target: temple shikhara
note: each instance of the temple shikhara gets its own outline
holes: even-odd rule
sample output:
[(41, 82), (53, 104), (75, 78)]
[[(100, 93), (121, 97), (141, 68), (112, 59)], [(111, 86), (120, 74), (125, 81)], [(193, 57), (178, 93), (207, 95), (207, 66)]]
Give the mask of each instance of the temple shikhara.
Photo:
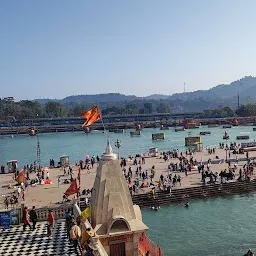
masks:
[(94, 232), (94, 244), (100, 248), (98, 255), (123, 256), (152, 255), (163, 255), (160, 248), (147, 238), (144, 232), (149, 228), (143, 223), (141, 211), (139, 206), (133, 204), (126, 179), (125, 179), (116, 155), (112, 151), (112, 149), (108, 141), (105, 153), (103, 154), (98, 167), (91, 198), (91, 209), (90, 224)]

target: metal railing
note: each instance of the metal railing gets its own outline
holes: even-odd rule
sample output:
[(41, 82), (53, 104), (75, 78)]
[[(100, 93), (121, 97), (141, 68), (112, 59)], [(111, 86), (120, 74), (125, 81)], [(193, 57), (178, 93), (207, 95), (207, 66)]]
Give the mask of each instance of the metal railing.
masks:
[(164, 256), (164, 254), (159, 245), (155, 244), (152, 240), (148, 238), (144, 232), (143, 233), (139, 235), (139, 250), (141, 254), (142, 255), (146, 255), (147, 252), (149, 252), (149, 255), (152, 256)]
[[(95, 247), (94, 248), (93, 253), (93, 255), (98, 256), (108, 256), (108, 255), (99, 239), (97, 238), (99, 237), (95, 236), (95, 233), (91, 225), (87, 219), (85, 220), (81, 220), (81, 224), (80, 226), (82, 231), (83, 231), (88, 228), (91, 228), (91, 230), (93, 234), (92, 238), (92, 242), (91, 246)], [(78, 205), (75, 203), (73, 206), (73, 212), (75, 219), (80, 218), (81, 214), (81, 211)]]

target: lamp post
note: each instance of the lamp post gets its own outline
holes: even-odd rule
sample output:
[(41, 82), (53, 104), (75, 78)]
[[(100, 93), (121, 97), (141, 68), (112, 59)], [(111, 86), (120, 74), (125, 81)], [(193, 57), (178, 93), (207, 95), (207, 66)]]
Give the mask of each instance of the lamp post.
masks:
[(227, 153), (228, 149), (227, 144), (225, 149), (226, 151), (226, 163), (228, 163), (227, 157)]
[(117, 139), (115, 143), (115, 147), (117, 147), (118, 151), (118, 161), (119, 159), (119, 150), (121, 146), (121, 141)]

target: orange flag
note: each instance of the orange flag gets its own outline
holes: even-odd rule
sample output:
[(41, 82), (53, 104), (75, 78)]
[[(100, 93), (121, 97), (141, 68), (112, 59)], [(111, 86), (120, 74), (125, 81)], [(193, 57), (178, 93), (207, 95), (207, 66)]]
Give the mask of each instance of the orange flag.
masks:
[(80, 172), (81, 170), (79, 166), (77, 178), (79, 182), (79, 187), (80, 185)]
[(76, 179), (74, 179), (70, 186), (66, 191), (64, 194), (68, 196), (71, 195), (76, 194), (78, 192), (78, 188), (77, 184)]
[(20, 183), (24, 183), (25, 181), (25, 172), (23, 171), (21, 171), (16, 179), (17, 182)]
[(81, 127), (88, 126), (99, 120), (101, 120), (101, 115), (99, 110), (97, 106), (96, 106), (94, 107), (90, 110), (82, 114), (81, 113), (81, 117), (83, 117), (87, 119), (85, 123)]

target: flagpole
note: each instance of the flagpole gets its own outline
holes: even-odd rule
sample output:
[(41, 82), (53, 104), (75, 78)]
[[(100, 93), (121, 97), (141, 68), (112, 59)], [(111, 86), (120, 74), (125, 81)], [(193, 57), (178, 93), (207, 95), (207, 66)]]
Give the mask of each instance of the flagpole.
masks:
[(98, 108), (100, 113), (102, 125), (105, 133), (106, 133), (105, 124), (104, 126), (103, 117), (98, 103)]
[(108, 135), (106, 130), (105, 127), (102, 114), (101, 111), (99, 101), (97, 105), (98, 105), (99, 113), (100, 111), (101, 120), (104, 131), (105, 135), (106, 133), (107, 141), (109, 141), (109, 135)]
[(104, 124), (102, 114), (100, 108), (100, 104), (97, 100), (97, 105), (100, 112), (101, 121), (103, 128), (103, 129), (106, 134), (106, 129)]

